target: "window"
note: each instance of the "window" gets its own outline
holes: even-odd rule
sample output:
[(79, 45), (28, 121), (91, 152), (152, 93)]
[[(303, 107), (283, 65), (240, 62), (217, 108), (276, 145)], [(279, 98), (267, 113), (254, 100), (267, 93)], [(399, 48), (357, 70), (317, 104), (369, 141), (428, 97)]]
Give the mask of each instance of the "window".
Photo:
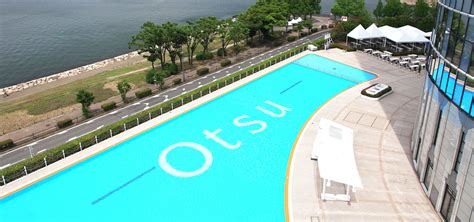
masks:
[(465, 144), (465, 131), (462, 131), (461, 134), (459, 143), (458, 148), (457, 155), (456, 153), (456, 158), (453, 170), (457, 173), (458, 173), (459, 168), (462, 158), (464, 148)]
[(430, 189), (429, 188), (429, 184), (431, 180), (433, 168), (433, 163), (432, 163), (430, 158), (428, 158), (427, 164), (423, 181), (423, 184), (426, 190)]
[(419, 151), (420, 153), (421, 143), (422, 141), (420, 137), (419, 136), (416, 148), (414, 157), (414, 161), (416, 162), (418, 161)]
[(439, 111), (438, 118), (436, 123), (434, 136), (432, 145), (435, 146), (436, 146), (439, 130), (442, 116), (443, 112), (441, 109)]
[(445, 192), (441, 208), (440, 212), (442, 216), (445, 221), (449, 221), (452, 215), (453, 210), (455, 201), (455, 197), (456, 195), (454, 191), (448, 186), (446, 186)]

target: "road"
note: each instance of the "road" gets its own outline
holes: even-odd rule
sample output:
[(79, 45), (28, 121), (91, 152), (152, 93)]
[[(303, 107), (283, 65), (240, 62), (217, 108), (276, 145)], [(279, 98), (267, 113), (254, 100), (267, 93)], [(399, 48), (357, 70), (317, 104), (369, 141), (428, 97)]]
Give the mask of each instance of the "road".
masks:
[(55, 133), (47, 137), (33, 142), (27, 145), (10, 150), (5, 152), (0, 155), (0, 169), (7, 167), (13, 164), (28, 158), (33, 155), (43, 152), (80, 137), (86, 134), (139, 112), (173, 98), (179, 96), (184, 93), (195, 89), (243, 69), (251, 66), (280, 53), (314, 39), (323, 37), (326, 32), (322, 32), (301, 38), (296, 41), (271, 50), (267, 52), (207, 75), (181, 85), (175, 88), (170, 89), (119, 109), (92, 119), (70, 128)]

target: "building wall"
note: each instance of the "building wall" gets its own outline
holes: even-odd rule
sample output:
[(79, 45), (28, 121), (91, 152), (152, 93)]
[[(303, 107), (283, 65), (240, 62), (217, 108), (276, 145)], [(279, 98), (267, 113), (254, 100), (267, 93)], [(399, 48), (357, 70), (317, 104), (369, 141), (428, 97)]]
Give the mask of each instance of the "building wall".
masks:
[(443, 0), (438, 2), (438, 12), (435, 29), (431, 38), (431, 48), (428, 53), (425, 84), (421, 91), (421, 100), (418, 119), (412, 137), (412, 155), (415, 168), (421, 183), (428, 197), (435, 208), (446, 221), (474, 221), (474, 107), (474, 101), (473, 97), (474, 89), (474, 79), (472, 75), (474, 68), (474, 58), (473, 54), (474, 42), (474, 19), (473, 12), (474, 4), (472, 0)]

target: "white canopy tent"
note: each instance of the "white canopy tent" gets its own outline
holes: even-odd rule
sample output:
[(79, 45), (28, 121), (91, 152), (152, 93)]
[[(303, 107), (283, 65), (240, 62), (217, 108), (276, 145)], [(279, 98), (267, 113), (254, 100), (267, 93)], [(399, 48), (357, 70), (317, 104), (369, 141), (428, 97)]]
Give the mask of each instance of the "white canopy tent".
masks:
[(346, 40), (346, 44), (347, 46), (348, 38), (356, 39), (357, 40), (361, 40), (370, 38), (370, 36), (368, 32), (364, 29), (362, 25), (358, 25), (357, 27), (347, 34)]
[(371, 38), (383, 38), (384, 36), (383, 34), (375, 24), (373, 24), (366, 29), (366, 30), (370, 37)]
[[(348, 37), (360, 40), (371, 39), (383, 39), (383, 44), (385, 48), (387, 39), (394, 43), (396, 47), (394, 48), (400, 48), (397, 44), (410, 44), (414, 45), (418, 43), (427, 43), (430, 41), (425, 37), (430, 37), (431, 33), (422, 31), (412, 26), (407, 25), (399, 28), (395, 28), (390, 26), (377, 27), (374, 23), (365, 30), (360, 24), (346, 36)], [(348, 41), (346, 38), (346, 43)]]
[[(355, 188), (363, 188), (362, 183), (357, 168), (354, 156), (353, 143), (353, 133), (352, 129), (346, 127), (326, 119), (321, 119), (319, 126), (318, 133), (313, 148), (312, 155), (312, 159), (317, 159), (320, 178), (323, 180), (321, 198), (323, 200), (337, 200), (349, 202), (351, 200), (350, 195), (350, 187), (354, 191)], [(346, 190), (344, 194), (335, 194), (327, 193), (326, 187), (331, 187), (331, 182), (336, 182), (345, 185)]]

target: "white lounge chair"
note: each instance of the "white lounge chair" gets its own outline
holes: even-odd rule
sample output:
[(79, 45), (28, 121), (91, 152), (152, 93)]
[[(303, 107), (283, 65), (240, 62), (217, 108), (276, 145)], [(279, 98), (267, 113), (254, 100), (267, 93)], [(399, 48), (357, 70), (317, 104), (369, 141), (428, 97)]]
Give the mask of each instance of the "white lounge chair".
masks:
[(405, 67), (410, 63), (407, 61), (402, 61), (398, 63), (400, 64), (398, 65)]
[(400, 58), (398, 57), (389, 57), (389, 61), (392, 63), (395, 63), (396, 64), (400, 62)]
[(416, 64), (411, 64), (413, 65), (409, 65), (409, 69), (412, 71), (417, 71), (419, 69), (420, 65)]

